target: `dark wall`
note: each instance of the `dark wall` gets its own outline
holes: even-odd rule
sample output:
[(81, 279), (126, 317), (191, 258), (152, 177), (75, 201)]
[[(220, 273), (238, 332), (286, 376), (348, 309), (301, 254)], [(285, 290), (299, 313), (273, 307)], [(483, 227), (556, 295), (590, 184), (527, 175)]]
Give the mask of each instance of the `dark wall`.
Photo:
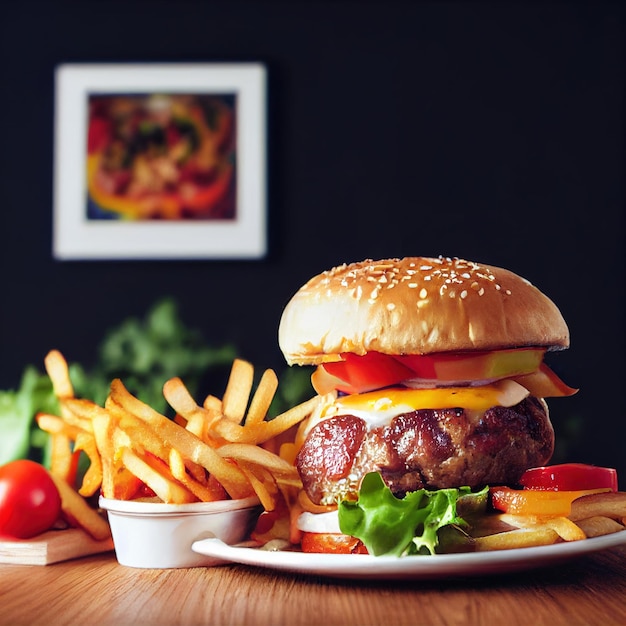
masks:
[[(69, 359), (89, 363), (103, 330), (131, 314), (141, 315), (159, 297), (172, 294), (179, 300), (184, 321), (202, 329), (210, 343), (235, 342), (243, 355), (262, 367), (283, 367), (275, 335), (284, 302), (308, 277), (338, 263), (370, 257), (444, 254), (506, 266), (530, 279), (556, 301), (571, 326), (572, 348), (550, 360), (567, 382), (582, 389), (576, 397), (551, 401), (555, 425), (582, 416), (585, 426), (579, 445), (570, 451), (579, 460), (624, 466), (623, 447), (615, 434), (623, 425), (624, 335), (623, 188), (624, 14), (619, 3), (547, 3), (293, 2), (33, 1), (7, 2), (0, 23), (2, 71), (0, 178), (3, 290), (0, 323), (0, 387), (15, 386), (26, 363), (40, 363), (50, 347), (60, 348)], [(269, 188), (270, 254), (262, 261), (55, 262), (51, 256), (53, 71), (62, 62), (191, 61), (250, 61), (265, 61), (269, 70)]]

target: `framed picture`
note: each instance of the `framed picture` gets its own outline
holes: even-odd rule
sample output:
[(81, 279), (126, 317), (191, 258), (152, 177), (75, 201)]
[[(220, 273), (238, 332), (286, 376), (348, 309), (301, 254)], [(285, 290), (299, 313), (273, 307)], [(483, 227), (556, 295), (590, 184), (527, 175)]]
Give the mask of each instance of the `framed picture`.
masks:
[(262, 258), (266, 253), (266, 68), (260, 63), (221, 63), (217, 64), (66, 64), (56, 68), (53, 254), (59, 260), (96, 259), (195, 259)]

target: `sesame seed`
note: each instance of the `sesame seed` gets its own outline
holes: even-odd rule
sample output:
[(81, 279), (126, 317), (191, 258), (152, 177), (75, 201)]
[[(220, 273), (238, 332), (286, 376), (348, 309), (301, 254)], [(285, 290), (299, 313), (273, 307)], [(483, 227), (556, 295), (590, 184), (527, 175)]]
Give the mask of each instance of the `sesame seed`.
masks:
[(460, 294), (460, 298), (463, 299), (465, 299), (466, 298), (468, 294), (467, 290), (463, 290)]
[(426, 289), (424, 288), (422, 288), (419, 293), (419, 295), (420, 299), (424, 299), (427, 297), (428, 293)]

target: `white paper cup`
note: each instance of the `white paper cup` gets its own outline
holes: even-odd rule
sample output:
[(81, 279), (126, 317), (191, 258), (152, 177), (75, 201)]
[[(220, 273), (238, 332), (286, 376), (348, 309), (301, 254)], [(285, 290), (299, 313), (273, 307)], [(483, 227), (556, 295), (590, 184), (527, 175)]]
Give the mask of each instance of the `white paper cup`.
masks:
[(191, 546), (197, 540), (216, 537), (230, 545), (245, 540), (253, 528), (262, 509), (256, 497), (234, 500), (185, 504), (168, 504), (146, 500), (134, 500), (128, 501), (108, 499), (99, 497), (99, 506), (107, 512), (118, 562), (123, 565), (138, 568), (181, 568), (217, 565), (223, 561), (193, 552)]

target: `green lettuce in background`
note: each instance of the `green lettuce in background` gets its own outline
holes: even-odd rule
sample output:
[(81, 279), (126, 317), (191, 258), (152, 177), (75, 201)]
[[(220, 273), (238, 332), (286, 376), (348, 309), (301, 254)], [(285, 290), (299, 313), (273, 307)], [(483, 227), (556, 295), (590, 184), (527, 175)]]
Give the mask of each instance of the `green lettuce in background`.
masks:
[(0, 465), (19, 458), (31, 458), (42, 463), (48, 436), (35, 425), (34, 417), (39, 412), (58, 413), (58, 402), (53, 392), (51, 382), (47, 375), (43, 375), (33, 366), (29, 366), (24, 370), (18, 390), (0, 391)]
[[(154, 304), (143, 319), (130, 317), (106, 333), (98, 347), (95, 365), (88, 370), (78, 363), (69, 363), (70, 376), (77, 397), (84, 397), (103, 405), (113, 378), (121, 378), (129, 391), (161, 413), (171, 416), (171, 411), (162, 394), (164, 381), (176, 376), (181, 378), (195, 398), (208, 372), (222, 370), (227, 374), (238, 351), (233, 345), (207, 346), (198, 330), (187, 328), (180, 318), (176, 302), (168, 297)], [(18, 389), (0, 391), (0, 465), (19, 458), (29, 458), (48, 465), (47, 450), (48, 435), (37, 427), (35, 416), (40, 412), (58, 414), (59, 407), (48, 374), (30, 364), (24, 371)], [(279, 376), (281, 383), (269, 414), (275, 415), (312, 395), (310, 372), (305, 368), (291, 369)], [(223, 390), (213, 389), (211, 393), (219, 394)]]

